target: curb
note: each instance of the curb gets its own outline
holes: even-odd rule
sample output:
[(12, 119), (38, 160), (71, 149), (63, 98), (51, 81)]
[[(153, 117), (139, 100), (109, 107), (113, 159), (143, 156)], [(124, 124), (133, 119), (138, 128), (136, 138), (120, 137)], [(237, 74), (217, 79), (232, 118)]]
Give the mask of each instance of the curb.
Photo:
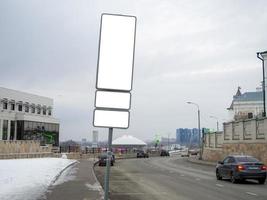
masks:
[(104, 198), (104, 190), (102, 186), (98, 180), (95, 174), (95, 173), (94, 169), (96, 165), (97, 165), (99, 161), (93, 161), (94, 163), (92, 169), (92, 173), (96, 182), (99, 187), (99, 191), (101, 200), (105, 199)]
[(205, 161), (197, 160), (188, 158), (187, 161), (188, 162), (189, 162), (202, 165), (211, 166), (215, 167), (216, 165), (216, 163)]
[(54, 184), (58, 179), (64, 171), (75, 164), (79, 163), (78, 162), (77, 160), (75, 161), (73, 161), (73, 162), (69, 164), (59, 172), (51, 182), (49, 185), (50, 186)]

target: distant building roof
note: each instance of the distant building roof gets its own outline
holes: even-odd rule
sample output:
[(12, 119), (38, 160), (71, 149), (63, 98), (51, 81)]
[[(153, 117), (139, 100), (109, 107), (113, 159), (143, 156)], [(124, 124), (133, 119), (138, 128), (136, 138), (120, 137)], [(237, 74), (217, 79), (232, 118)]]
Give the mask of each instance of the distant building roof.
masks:
[(236, 95), (233, 96), (233, 99), (231, 104), (229, 108), (226, 109), (231, 110), (233, 109), (233, 106), (234, 102), (242, 102), (259, 101), (263, 101), (263, 93), (262, 91), (250, 92), (246, 92), (242, 94), (240, 90), (242, 88), (238, 87), (238, 89)]
[(146, 146), (147, 144), (141, 140), (137, 138), (130, 135), (124, 135), (112, 141), (112, 145), (121, 146)]
[(262, 91), (259, 91), (255, 92), (246, 92), (243, 94), (239, 95), (235, 95), (233, 96), (233, 100), (229, 108), (226, 109), (228, 110), (232, 110), (234, 105), (234, 102), (238, 102), (255, 101), (263, 101), (263, 93)]
[(247, 92), (243, 94), (240, 96), (236, 96), (234, 99), (234, 101), (263, 101), (263, 93), (262, 91), (259, 91), (255, 92)]

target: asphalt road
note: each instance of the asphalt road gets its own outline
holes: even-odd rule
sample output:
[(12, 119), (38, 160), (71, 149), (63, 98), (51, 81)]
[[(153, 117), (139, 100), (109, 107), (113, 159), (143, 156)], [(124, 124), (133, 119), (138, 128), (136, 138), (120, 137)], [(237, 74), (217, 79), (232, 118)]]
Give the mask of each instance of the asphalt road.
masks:
[[(111, 168), (110, 187), (110, 196), (111, 200), (192, 200), (239, 200), (257, 199), (267, 200), (267, 185), (260, 185), (253, 181), (248, 181), (238, 184), (233, 184), (227, 180), (218, 181), (215, 176), (214, 167), (191, 163), (185, 158), (175, 157), (153, 157), (155, 158), (143, 159), (139, 159), (117, 160), (114, 167)], [(103, 184), (105, 167), (95, 167), (95, 172), (98, 179), (103, 186)]]

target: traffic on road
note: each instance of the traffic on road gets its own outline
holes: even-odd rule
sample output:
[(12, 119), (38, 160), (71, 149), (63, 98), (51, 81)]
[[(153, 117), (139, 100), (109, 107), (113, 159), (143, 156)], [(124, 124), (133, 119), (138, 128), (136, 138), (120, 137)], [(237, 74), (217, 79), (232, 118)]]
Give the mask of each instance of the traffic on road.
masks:
[[(148, 159), (132, 159), (118, 160), (116, 166), (112, 167), (110, 181), (110, 195), (111, 200), (148, 200), (153, 199), (160, 200), (164, 199), (173, 200), (190, 200), (200, 199), (215, 200), (258, 199), (267, 200), (267, 185), (262, 183), (260, 185), (257, 180), (245, 178), (237, 184), (232, 184), (232, 179), (228, 179), (230, 177), (222, 177), (227, 178), (222, 180), (215, 175), (218, 168), (215, 163), (212, 165), (204, 162), (202, 163), (197, 162), (197, 157), (184, 158), (179, 155), (172, 155), (169, 157), (152, 157)], [(95, 167), (95, 172), (98, 179), (103, 186), (104, 168)], [(250, 166), (257, 166), (261, 172), (266, 174), (265, 166), (255, 162)], [(249, 166), (249, 164), (246, 160), (246, 164), (242, 162), (245, 167)], [(257, 161), (250, 157), (246, 157), (248, 160)], [(235, 159), (242, 159), (246, 158), (240, 156)], [(246, 170), (257, 170), (252, 168)]]

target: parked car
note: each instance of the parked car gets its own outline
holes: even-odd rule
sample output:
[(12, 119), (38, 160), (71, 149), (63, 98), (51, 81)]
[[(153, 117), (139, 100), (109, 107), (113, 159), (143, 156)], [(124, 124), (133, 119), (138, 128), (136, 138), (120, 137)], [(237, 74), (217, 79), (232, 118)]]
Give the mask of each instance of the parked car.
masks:
[(160, 156), (170, 156), (169, 152), (166, 150), (161, 150)]
[(189, 157), (189, 153), (188, 148), (184, 148), (186, 149), (181, 150), (181, 157)]
[(236, 183), (236, 182), (248, 179), (253, 179), (258, 180), (259, 184), (264, 184), (266, 179), (266, 166), (257, 159), (251, 156), (241, 155), (234, 155), (232, 156), (227, 156), (223, 161), (219, 161), (216, 167), (216, 176), (219, 181), (223, 178), (225, 178), (230, 179), (232, 183)]
[(199, 149), (190, 149), (189, 152), (190, 155), (198, 155), (199, 151)]
[(146, 152), (142, 151), (138, 151), (137, 154), (137, 158), (149, 158), (149, 154)]
[[(107, 158), (107, 153), (104, 153), (100, 155), (99, 158), (98, 165), (101, 166), (106, 166)], [(113, 153), (112, 152), (111, 160), (110, 164), (112, 165), (110, 166), (113, 166), (115, 161), (115, 157)]]

